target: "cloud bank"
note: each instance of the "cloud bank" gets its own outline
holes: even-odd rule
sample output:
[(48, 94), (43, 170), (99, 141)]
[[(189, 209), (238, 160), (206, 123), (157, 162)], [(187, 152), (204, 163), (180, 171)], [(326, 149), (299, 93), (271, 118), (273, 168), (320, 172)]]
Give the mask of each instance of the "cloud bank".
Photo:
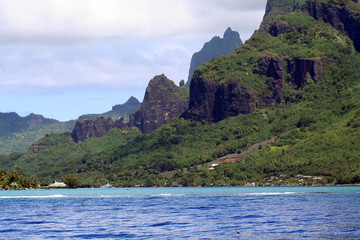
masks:
[[(0, 93), (8, 97), (35, 96), (34, 99), (41, 95), (44, 99), (53, 94), (66, 96), (71, 98), (72, 94), (87, 98), (86, 92), (102, 91), (104, 95), (115, 96), (114, 91), (121, 93), (118, 100), (112, 99), (113, 104), (123, 103), (129, 96), (125, 93), (132, 93), (141, 100), (148, 82), (153, 76), (163, 73), (176, 82), (187, 78), (191, 55), (201, 49), (202, 45), (216, 35), (221, 35), (229, 27), (239, 32), (243, 40), (249, 38), (258, 27), (265, 11), (266, 0), (247, 1), (242, 0), (102, 0), (12, 0), (0, 2), (0, 49), (2, 53), (0, 57)], [(3, 107), (0, 111), (10, 110), (31, 112), (31, 109), (19, 110), (19, 106), (9, 104)], [(88, 112), (80, 107), (73, 110), (73, 117)], [(54, 114), (48, 111), (48, 115)]]

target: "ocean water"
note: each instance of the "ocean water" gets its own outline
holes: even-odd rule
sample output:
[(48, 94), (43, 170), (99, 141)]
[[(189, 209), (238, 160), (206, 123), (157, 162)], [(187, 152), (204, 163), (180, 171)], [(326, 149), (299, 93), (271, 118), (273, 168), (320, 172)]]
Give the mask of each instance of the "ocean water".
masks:
[(251, 188), (239, 187), (207, 188), (155, 188), (43, 190), (9, 191), (0, 191), (0, 239), (360, 239), (360, 187), (255, 187)]

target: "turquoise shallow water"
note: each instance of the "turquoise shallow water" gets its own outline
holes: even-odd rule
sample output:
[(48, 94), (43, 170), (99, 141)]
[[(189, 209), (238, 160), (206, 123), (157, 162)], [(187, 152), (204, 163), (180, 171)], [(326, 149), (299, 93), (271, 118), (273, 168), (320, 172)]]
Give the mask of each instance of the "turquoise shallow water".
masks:
[(1, 209), (0, 222), (0, 239), (360, 239), (360, 187), (259, 187), (248, 188), (234, 187), (212, 188), (155, 188), (44, 190), (10, 191), (0, 191), (0, 205)]

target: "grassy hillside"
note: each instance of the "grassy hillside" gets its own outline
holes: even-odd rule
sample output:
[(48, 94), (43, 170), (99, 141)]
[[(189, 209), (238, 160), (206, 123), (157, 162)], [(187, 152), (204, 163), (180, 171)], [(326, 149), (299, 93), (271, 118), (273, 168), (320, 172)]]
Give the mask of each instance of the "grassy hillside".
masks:
[[(233, 54), (215, 59), (199, 67), (197, 71), (213, 81), (225, 84), (228, 77), (234, 75), (239, 76), (238, 81), (257, 92), (265, 92), (269, 90), (257, 73), (259, 60), (265, 55), (282, 58), (303, 58), (326, 57), (330, 62), (325, 69), (322, 80), (316, 84), (310, 77), (304, 86), (293, 86), (291, 72), (284, 71), (284, 98), (280, 104), (248, 114), (229, 118), (214, 124), (176, 119), (150, 134), (144, 135), (135, 129), (124, 131), (115, 129), (103, 138), (85, 140), (83, 144), (78, 145), (72, 142), (69, 134), (54, 134), (40, 140), (32, 146), (24, 156), (0, 156), (0, 166), (10, 166), (16, 164), (31, 176), (37, 175), (44, 180), (49, 181), (60, 179), (68, 173), (77, 173), (85, 186), (95, 186), (109, 181), (116, 186), (163, 186), (180, 185), (185, 186), (236, 185), (245, 185), (253, 182), (259, 185), (308, 184), (360, 183), (360, 135), (360, 54), (354, 50), (353, 42), (346, 36), (325, 23), (316, 20), (298, 11), (285, 15), (274, 17), (274, 21), (292, 30), (274, 37), (265, 31), (256, 34)], [(254, 154), (244, 157), (237, 155), (255, 144), (268, 139), (275, 139), (271, 145), (260, 147)], [(229, 154), (233, 161), (223, 162), (220, 158)], [(205, 164), (216, 160), (220, 164), (212, 168)]]

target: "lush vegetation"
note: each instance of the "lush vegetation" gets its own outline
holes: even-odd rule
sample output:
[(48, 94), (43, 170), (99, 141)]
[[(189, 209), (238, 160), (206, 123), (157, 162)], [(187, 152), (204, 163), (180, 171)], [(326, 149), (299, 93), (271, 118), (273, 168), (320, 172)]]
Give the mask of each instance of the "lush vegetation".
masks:
[(21, 189), (34, 188), (38, 188), (39, 184), (37, 179), (35, 178), (31, 179), (27, 177), (24, 176), (23, 172), (20, 168), (15, 166), (8, 174), (6, 170), (1, 168), (0, 173), (0, 189), (7, 189), (5, 190), (12, 189), (16, 189), (14, 190)]
[[(326, 57), (329, 61), (321, 82), (315, 84), (311, 79), (303, 86), (293, 86), (291, 72), (284, 71), (285, 86), (283, 104), (256, 111), (252, 114), (235, 116), (213, 124), (179, 119), (175, 119), (150, 134), (144, 135), (136, 129), (121, 130), (113, 129), (104, 138), (86, 140), (80, 145), (73, 142), (69, 134), (53, 134), (39, 140), (23, 155), (0, 156), (0, 165), (9, 168), (15, 164), (25, 170), (29, 176), (41, 178), (41, 181), (50, 182), (56, 179), (75, 179), (75, 185), (90, 186), (99, 186), (109, 181), (115, 186), (179, 186), (244, 185), (253, 183), (260, 185), (294, 185), (311, 184), (360, 183), (360, 134), (360, 54), (355, 51), (351, 40), (328, 24), (318, 21), (300, 12), (294, 12), (274, 18), (276, 22), (286, 26), (293, 31), (275, 37), (264, 31), (256, 34), (233, 54), (215, 59), (197, 68), (197, 73), (224, 85), (228, 79), (234, 79), (257, 92), (271, 92), (259, 73), (259, 61), (263, 55), (286, 59), (310, 57)], [(272, 144), (254, 145), (273, 138)], [(251, 155), (243, 154), (252, 147)], [(234, 159), (227, 162), (227, 158)]]
[(305, 0), (287, 0), (277, 1), (271, 0), (273, 1), (268, 1), (267, 6), (267, 11), (260, 28), (262, 29), (269, 25), (277, 16), (282, 15), (298, 10), (300, 10), (302, 5), (307, 1)]
[(75, 188), (81, 184), (81, 181), (78, 175), (79, 174), (73, 173), (71, 174), (67, 174), (64, 178), (64, 182), (67, 186), (71, 188)]
[(307, 1), (314, 2), (324, 3), (334, 6), (332, 7), (341, 8), (345, 7), (349, 9), (350, 9), (355, 12), (360, 12), (360, 5), (355, 2), (352, 0), (309, 0)]

